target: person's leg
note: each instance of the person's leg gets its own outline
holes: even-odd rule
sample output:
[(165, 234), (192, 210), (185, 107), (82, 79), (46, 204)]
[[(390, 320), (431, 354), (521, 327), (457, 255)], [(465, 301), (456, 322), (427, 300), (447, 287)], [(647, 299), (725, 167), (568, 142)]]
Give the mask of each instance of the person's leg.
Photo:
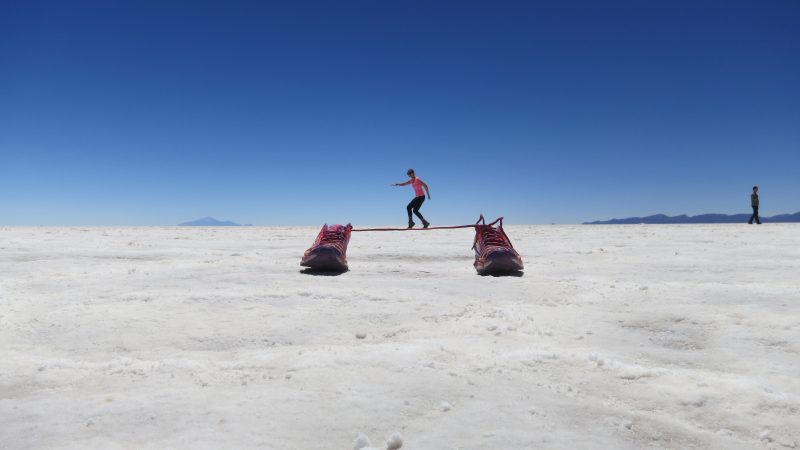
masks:
[(416, 203), (413, 209), (414, 214), (422, 221), (423, 225), (425, 225), (428, 223), (419, 211), (419, 210), (423, 203), (425, 199), (425, 197), (424, 196), (420, 196), (415, 198)]
[[(749, 219), (748, 222), (748, 224), (752, 224), (756, 216), (756, 212), (757, 208), (754, 206), (751, 208), (753, 209), (753, 213)], [(409, 215), (410, 217), (410, 212)]]
[(754, 214), (755, 220), (757, 224), (761, 224), (760, 218), (759, 215), (758, 206), (757, 206), (755, 207), (754, 208)]
[(416, 198), (415, 198), (407, 205), (408, 221), (409, 226), (411, 226), (415, 223), (412, 220), (412, 210), (414, 207)]

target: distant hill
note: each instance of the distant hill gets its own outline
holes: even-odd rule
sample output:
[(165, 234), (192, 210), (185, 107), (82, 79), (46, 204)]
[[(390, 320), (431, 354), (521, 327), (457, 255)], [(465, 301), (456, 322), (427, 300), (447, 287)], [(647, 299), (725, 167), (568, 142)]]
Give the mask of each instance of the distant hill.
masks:
[[(584, 222), (584, 224), (589, 224), (593, 225), (600, 224), (705, 224), (728, 223), (746, 223), (752, 215), (750, 213), (729, 215), (725, 214), (705, 214), (694, 216), (681, 215), (677, 216), (669, 216), (662, 214), (653, 215), (644, 217), (635, 217), (620, 219), (613, 219), (605, 221)], [(792, 214), (783, 214), (770, 217), (761, 217), (762, 222), (779, 223), (800, 222), (800, 212)]]
[(243, 225), (230, 221), (220, 221), (211, 217), (206, 217), (191, 221), (178, 224), (178, 226), (243, 226)]

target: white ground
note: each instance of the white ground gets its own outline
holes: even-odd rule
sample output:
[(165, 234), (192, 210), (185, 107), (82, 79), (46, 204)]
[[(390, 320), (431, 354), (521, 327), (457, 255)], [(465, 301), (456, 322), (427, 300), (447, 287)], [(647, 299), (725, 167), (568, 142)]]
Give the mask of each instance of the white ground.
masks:
[(338, 277), (300, 274), (299, 259), (316, 235), (316, 229), (214, 228), (0, 228), (0, 448), (194, 448), (349, 449), (360, 432), (379, 448), (394, 431), (403, 434), (404, 449), (643, 448), (776, 448), (800, 446), (800, 225), (708, 226), (536, 226), (507, 228), (526, 265), (524, 277), (479, 277), (472, 267), (472, 230), (354, 234), (349, 252), (351, 271)]

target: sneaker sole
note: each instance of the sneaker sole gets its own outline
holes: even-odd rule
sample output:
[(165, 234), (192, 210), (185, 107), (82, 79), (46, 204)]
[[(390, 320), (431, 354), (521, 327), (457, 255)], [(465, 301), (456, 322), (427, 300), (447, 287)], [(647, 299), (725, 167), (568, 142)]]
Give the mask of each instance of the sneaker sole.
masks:
[(506, 273), (519, 271), (524, 269), (522, 261), (520, 257), (511, 253), (504, 253), (496, 252), (482, 263), (476, 260), (475, 265), (476, 270), (480, 274)]
[(302, 259), (301, 266), (308, 267), (315, 270), (337, 271), (341, 272), (349, 270), (346, 261), (337, 250), (329, 248), (321, 248), (312, 251)]

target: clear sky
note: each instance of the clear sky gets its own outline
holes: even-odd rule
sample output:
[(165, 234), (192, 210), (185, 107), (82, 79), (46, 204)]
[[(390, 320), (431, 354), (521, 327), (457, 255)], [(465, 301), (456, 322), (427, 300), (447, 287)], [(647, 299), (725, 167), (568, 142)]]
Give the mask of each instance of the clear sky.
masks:
[(800, 211), (800, 0), (710, 1), (316, 1), (237, 2), (231, 1), (0, 1), (0, 225), (169, 225), (205, 216), (259, 225), (312, 225), (350, 221), (356, 224), (403, 224), (412, 189), (392, 187), (411, 166), (431, 187), (432, 199), (422, 209), (435, 225), (470, 222), (481, 212), (493, 217), (504, 215), (510, 223), (566, 223), (658, 213), (748, 212), (750, 187), (761, 185), (762, 215)]

